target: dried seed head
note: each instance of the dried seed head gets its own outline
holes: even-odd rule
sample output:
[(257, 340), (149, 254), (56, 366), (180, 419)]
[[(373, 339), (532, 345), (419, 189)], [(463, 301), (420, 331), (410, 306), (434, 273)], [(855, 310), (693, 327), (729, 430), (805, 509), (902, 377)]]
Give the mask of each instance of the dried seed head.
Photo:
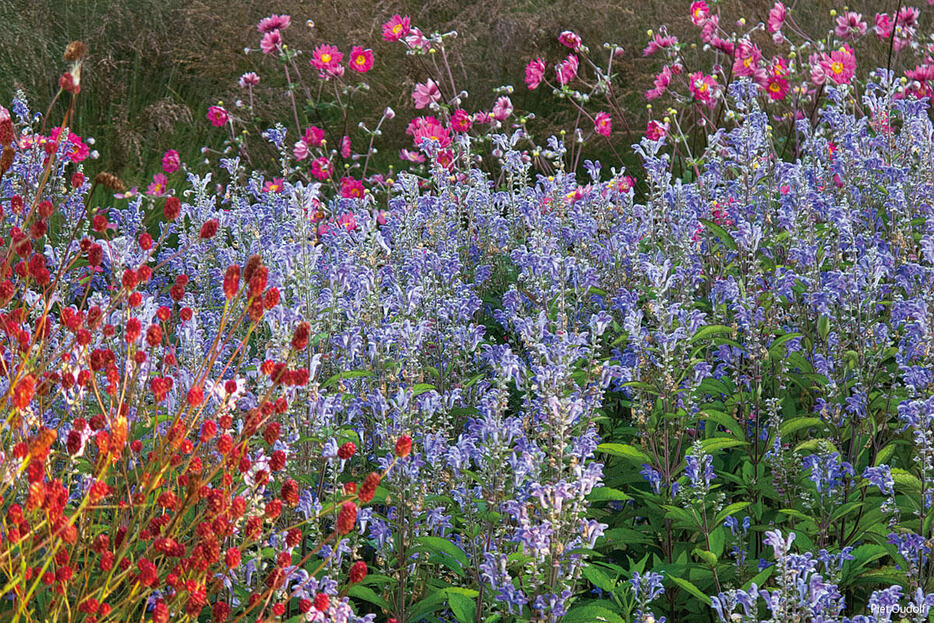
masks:
[(87, 46), (82, 41), (76, 40), (68, 44), (65, 50), (64, 56), (64, 60), (71, 62), (77, 61), (85, 57), (87, 53)]
[(126, 188), (123, 182), (114, 174), (107, 172), (101, 172), (95, 177), (94, 182), (103, 186), (115, 192), (124, 192)]

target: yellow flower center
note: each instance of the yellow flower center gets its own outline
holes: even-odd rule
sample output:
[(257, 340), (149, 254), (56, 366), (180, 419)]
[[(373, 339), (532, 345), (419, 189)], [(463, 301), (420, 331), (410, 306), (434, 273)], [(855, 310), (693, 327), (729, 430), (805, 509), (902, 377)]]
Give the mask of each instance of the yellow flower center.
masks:
[(364, 65), (366, 63), (366, 59), (364, 55), (361, 54), (357, 56), (356, 63), (360, 65)]
[(840, 74), (843, 73), (843, 65), (841, 62), (837, 61), (837, 62), (832, 63), (831, 67), (832, 71), (836, 74)]
[(325, 63), (329, 63), (331, 59), (331, 55), (327, 53), (325, 53), (321, 55), (321, 61)]
[(397, 24), (393, 26), (392, 31), (395, 35), (396, 34), (400, 33), (402, 29), (402, 25), (401, 24)]

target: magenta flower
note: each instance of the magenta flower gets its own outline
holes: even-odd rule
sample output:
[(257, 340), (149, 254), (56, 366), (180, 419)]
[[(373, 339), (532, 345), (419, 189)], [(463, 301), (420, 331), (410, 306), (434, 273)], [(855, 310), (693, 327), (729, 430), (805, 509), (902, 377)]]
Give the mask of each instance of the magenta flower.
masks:
[(785, 5), (781, 2), (776, 2), (768, 14), (767, 28), (768, 32), (773, 34), (778, 32), (782, 27), (786, 18), (787, 13)]
[(472, 123), (470, 116), (464, 109), (458, 109), (451, 115), (450, 126), (456, 132), (462, 133), (467, 132), (471, 129)]
[(612, 119), (608, 113), (601, 111), (594, 116), (594, 131), (600, 135), (608, 138), (612, 132)]
[(258, 85), (260, 81), (260, 77), (256, 73), (252, 72), (247, 72), (242, 75), (239, 80), (239, 86), (242, 88), (246, 88)]
[(351, 177), (342, 177), (340, 181), (341, 185), (341, 196), (344, 198), (364, 198), (364, 186), (362, 182)]
[(525, 81), (529, 89), (532, 90), (536, 89), (541, 83), (544, 77), (545, 69), (545, 63), (542, 58), (538, 58), (531, 61), (527, 64), (525, 72)]
[(310, 147), (317, 147), (322, 144), (325, 135), (323, 130), (316, 126), (311, 126), (306, 128), (303, 140)]
[(669, 128), (668, 124), (664, 124), (654, 120), (650, 120), (647, 125), (646, 136), (650, 141), (657, 141), (666, 136)]
[(180, 166), (180, 157), (178, 152), (175, 149), (166, 151), (162, 159), (162, 166), (165, 173), (170, 174), (176, 172)]
[(696, 0), (690, 4), (690, 16), (694, 25), (703, 25), (710, 16), (710, 11), (707, 3), (703, 0)]
[(762, 58), (762, 54), (758, 47), (748, 39), (742, 39), (735, 45), (735, 58), (733, 66), (733, 73), (738, 76), (744, 76), (749, 77), (755, 75), (759, 62)]
[(318, 157), (312, 163), (310, 171), (312, 176), (319, 180), (325, 180), (331, 175), (331, 165), (329, 160), (325, 157)]
[(258, 24), (257, 28), (260, 33), (269, 33), (275, 30), (281, 30), (290, 27), (290, 15), (278, 15), (274, 14), (261, 20)]
[(653, 38), (643, 50), (643, 56), (649, 56), (661, 50), (669, 48), (677, 45), (678, 41), (677, 37), (667, 34), (655, 33)]
[(372, 50), (368, 49), (364, 49), (360, 46), (353, 46), (350, 55), (350, 60), (349, 64), (350, 68), (360, 73), (366, 73), (373, 67), (374, 59)]
[(429, 41), (418, 28), (413, 28), (405, 38), (406, 45), (413, 49), (427, 51), (430, 47), (430, 43)]
[(556, 69), (556, 76), (560, 85), (566, 85), (569, 83), (576, 77), (579, 65), (579, 61), (577, 56), (571, 53)]
[(420, 147), (427, 138), (438, 142), (442, 150), (451, 144), (450, 130), (437, 123), (430, 123), (422, 125), (415, 130), (413, 138), (415, 145)]
[(789, 91), (789, 84), (786, 78), (774, 75), (769, 75), (765, 88), (767, 95), (774, 101), (782, 100), (786, 97)]
[(580, 36), (573, 32), (565, 30), (561, 33), (558, 39), (561, 44), (576, 52), (582, 47), (582, 41)]
[(412, 95), (416, 109), (422, 109), (427, 107), (431, 104), (440, 100), (441, 94), (437, 84), (430, 78), (424, 83), (417, 83)]
[(323, 72), (336, 73), (344, 56), (335, 45), (323, 44), (315, 48), (310, 64)]
[(717, 85), (716, 81), (712, 76), (703, 74), (700, 70), (689, 76), (689, 88), (692, 96), (695, 100), (708, 106), (713, 107), (717, 92)]
[(665, 66), (654, 80), (654, 88), (647, 91), (645, 95), (647, 100), (652, 100), (661, 96), (667, 89), (670, 84), (672, 77), (672, 72), (669, 66)]
[(409, 16), (401, 16), (396, 13), (392, 18), (382, 25), (382, 31), (383, 39), (387, 41), (398, 41), (408, 35), (411, 29)]
[(513, 106), (509, 97), (505, 96), (501, 96), (496, 101), (491, 112), (493, 118), (499, 121), (503, 121), (511, 115), (513, 111)]
[(229, 119), (228, 113), (224, 108), (215, 105), (210, 107), (208, 110), (207, 117), (210, 122), (216, 127), (221, 127), (227, 124)]
[(307, 158), (309, 154), (308, 144), (303, 140), (299, 140), (294, 144), (293, 149), (293, 156), (299, 161), (303, 160)]
[(273, 54), (281, 47), (282, 43), (281, 33), (278, 29), (265, 33), (260, 43), (260, 47), (263, 53), (268, 54)]
[(824, 75), (837, 84), (848, 84), (852, 79), (855, 73), (856, 65), (855, 55), (849, 45), (844, 45), (844, 47), (829, 54), (824, 54), (820, 62)]
[[(353, 214), (348, 212), (341, 215), (337, 220), (337, 224), (341, 227), (347, 231), (353, 231), (357, 229), (357, 223)], [(360, 184), (361, 190), (361, 197), (362, 195), (362, 184)]]
[(153, 181), (149, 185), (146, 192), (146, 195), (151, 196), (161, 196), (165, 193), (167, 184), (167, 179), (165, 175), (161, 173), (158, 173), (153, 176)]
[(848, 11), (837, 17), (835, 30), (835, 34), (842, 39), (855, 39), (861, 37), (867, 33), (867, 23), (862, 19), (862, 15), (853, 11)]
[(340, 149), (341, 157), (345, 159), (350, 158), (351, 154), (351, 142), (350, 137), (345, 135), (342, 139)]
[(421, 163), (425, 162), (425, 157), (421, 154), (415, 151), (405, 149), (401, 149), (399, 155), (401, 160), (416, 163)]
[(266, 181), (262, 190), (262, 192), (267, 193), (277, 193), (282, 191), (284, 187), (284, 182), (283, 178), (274, 178), (274, 180)]

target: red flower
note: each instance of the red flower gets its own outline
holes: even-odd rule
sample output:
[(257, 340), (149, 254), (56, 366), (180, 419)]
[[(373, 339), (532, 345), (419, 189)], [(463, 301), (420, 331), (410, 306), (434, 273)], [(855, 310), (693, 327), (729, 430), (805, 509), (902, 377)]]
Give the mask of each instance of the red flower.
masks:
[(174, 221), (179, 217), (181, 208), (180, 200), (176, 197), (170, 197), (166, 199), (164, 207), (164, 216), (167, 221)]
[(329, 596), (325, 593), (318, 593), (315, 597), (313, 604), (316, 610), (323, 612), (328, 609), (330, 605), (330, 600)]
[(361, 560), (354, 563), (351, 567), (349, 573), (349, 583), (354, 584), (360, 582), (367, 576), (367, 564)]
[(211, 239), (216, 235), (219, 222), (215, 219), (211, 219), (204, 223), (201, 228), (199, 236), (202, 239)]
[(395, 447), (395, 454), (400, 458), (404, 458), (409, 455), (412, 449), (412, 438), (408, 435), (402, 435), (397, 441)]
[(241, 554), (238, 548), (232, 547), (226, 551), (225, 556), (225, 563), (230, 570), (239, 566), (241, 562)]
[(350, 442), (346, 442), (338, 449), (337, 454), (338, 458), (345, 460), (349, 459), (354, 455), (356, 451), (356, 447), (354, 443)]
[(353, 530), (356, 523), (357, 513), (357, 507), (353, 502), (349, 501), (344, 503), (338, 515), (337, 524), (337, 530), (339, 534), (344, 535), (349, 533)]
[(371, 472), (366, 478), (360, 488), (359, 498), (361, 502), (367, 503), (373, 499), (377, 488), (380, 483), (381, 479), (380, 475), (375, 472)]
[(18, 381), (13, 391), (13, 406), (18, 409), (25, 409), (31, 401), (35, 392), (35, 377), (31, 374), (27, 374)]

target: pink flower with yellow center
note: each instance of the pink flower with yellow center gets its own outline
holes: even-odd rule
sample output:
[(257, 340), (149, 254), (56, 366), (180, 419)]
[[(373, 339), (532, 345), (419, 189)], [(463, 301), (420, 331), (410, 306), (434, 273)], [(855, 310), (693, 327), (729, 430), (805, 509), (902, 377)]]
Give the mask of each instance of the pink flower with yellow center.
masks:
[(501, 96), (496, 101), (491, 112), (493, 118), (499, 121), (504, 121), (513, 113), (513, 105), (509, 97), (505, 96)]
[(412, 95), (416, 109), (422, 109), (428, 107), (432, 103), (439, 101), (441, 97), (440, 89), (437, 84), (430, 78), (424, 83), (417, 83)]
[(314, 160), (311, 165), (310, 174), (318, 180), (325, 180), (331, 175), (331, 165), (329, 160), (325, 157), (319, 157)]
[(364, 196), (364, 186), (362, 182), (351, 177), (341, 177), (341, 196), (344, 198), (355, 198), (362, 199)]
[(837, 84), (848, 84), (852, 79), (855, 73), (856, 65), (855, 55), (849, 45), (845, 46), (832, 52), (828, 55), (823, 55), (820, 64), (825, 76)]
[(149, 196), (160, 196), (165, 193), (167, 184), (167, 179), (165, 175), (161, 173), (158, 173), (153, 176), (153, 181), (148, 187), (146, 193)]
[(437, 141), (442, 149), (446, 148), (451, 144), (450, 130), (436, 123), (429, 123), (416, 129), (413, 138), (415, 146), (421, 147), (424, 141), (429, 140)]
[(612, 132), (612, 120), (609, 114), (601, 111), (594, 116), (594, 131), (598, 134), (605, 137), (609, 137)]
[(316, 126), (309, 126), (306, 130), (302, 140), (310, 147), (316, 147), (322, 144), (325, 135), (323, 130)]
[(337, 71), (343, 58), (343, 54), (339, 51), (337, 47), (329, 44), (322, 44), (315, 48), (310, 64), (319, 70), (333, 73)]
[(373, 67), (374, 61), (373, 51), (369, 49), (364, 49), (360, 46), (353, 46), (350, 55), (350, 68), (360, 73), (366, 73)]
[(717, 94), (717, 83), (713, 77), (699, 71), (689, 75), (689, 88), (692, 96), (695, 100), (708, 106), (713, 107), (715, 98)]
[(472, 122), (469, 114), (464, 109), (457, 109), (451, 116), (450, 125), (453, 130), (460, 133), (468, 132), (472, 126)]
[(410, 17), (396, 14), (391, 17), (387, 22), (382, 25), (382, 31), (383, 39), (387, 41), (396, 41), (400, 40), (409, 34), (411, 27)]
[(265, 193), (278, 193), (282, 191), (284, 187), (284, 183), (283, 178), (275, 178), (272, 180), (266, 181), (262, 190)]
[(710, 11), (707, 3), (703, 0), (695, 0), (690, 6), (690, 13), (691, 19), (694, 25), (701, 25), (710, 17)]
[(175, 149), (166, 151), (162, 159), (162, 166), (165, 173), (170, 174), (176, 172), (180, 166), (180, 155)]
[(789, 91), (789, 83), (785, 78), (772, 75), (767, 80), (766, 88), (765, 89), (770, 99), (776, 101), (784, 99), (787, 95)]
[(208, 110), (207, 117), (214, 127), (221, 127), (227, 124), (229, 117), (227, 111), (220, 106), (210, 106)]
[(559, 36), (559, 42), (573, 51), (578, 51), (582, 46), (582, 41), (579, 35), (571, 31), (563, 31)]

